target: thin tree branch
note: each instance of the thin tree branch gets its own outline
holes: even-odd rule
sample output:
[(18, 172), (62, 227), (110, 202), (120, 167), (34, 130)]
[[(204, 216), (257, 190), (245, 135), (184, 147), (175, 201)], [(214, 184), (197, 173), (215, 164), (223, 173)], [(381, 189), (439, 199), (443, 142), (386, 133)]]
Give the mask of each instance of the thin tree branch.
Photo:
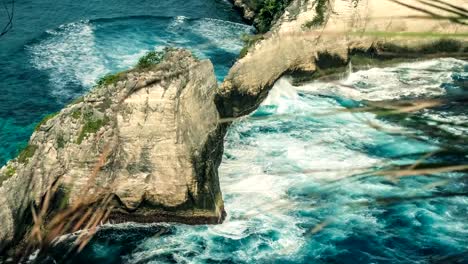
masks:
[(14, 10), (15, 6), (15, 0), (11, 0), (11, 11), (8, 7), (7, 3), (4, 1), (3, 0), (3, 5), (4, 9), (7, 14), (8, 18), (8, 20), (6, 24), (0, 33), (0, 37), (1, 37), (8, 33), (13, 27)]

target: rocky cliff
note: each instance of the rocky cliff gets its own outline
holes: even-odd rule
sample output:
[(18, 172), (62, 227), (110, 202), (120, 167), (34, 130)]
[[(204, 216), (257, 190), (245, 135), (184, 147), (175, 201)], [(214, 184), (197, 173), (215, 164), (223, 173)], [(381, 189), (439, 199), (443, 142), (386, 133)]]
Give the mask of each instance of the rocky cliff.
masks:
[(111, 208), (109, 219), (116, 222), (127, 221), (146, 222), (175, 221), (193, 224), (222, 222), (225, 214), (218, 179), (217, 169), (221, 161), (223, 149), (223, 139), (226, 128), (218, 123), (219, 116), (214, 101), (217, 84), (211, 61), (197, 61), (187, 50), (167, 50), (162, 56), (160, 63), (143, 69), (136, 69), (107, 77), (87, 95), (66, 107), (54, 116), (47, 117), (38, 125), (25, 150), (0, 170), (0, 239), (5, 245), (20, 238), (31, 221), (30, 217), (31, 207), (40, 207), (44, 202), (46, 193), (55, 185), (60, 194), (58, 204), (62, 208), (85, 202), (90, 205), (105, 198)]
[[(250, 113), (261, 103), (276, 80), (283, 75), (292, 73), (315, 77), (319, 73), (331, 68), (343, 67), (349, 63), (353, 55), (359, 54), (375, 58), (409, 57), (420, 58), (428, 55), (457, 57), (466, 56), (468, 31), (466, 2), (462, 0), (428, 2), (415, 0), (402, 1), (394, 0), (293, 0), (282, 15), (272, 26), (268, 33), (255, 36), (247, 43), (248, 52), (232, 67), (221, 88), (217, 103), (223, 117), (237, 117)], [(237, 0), (248, 6), (249, 0)]]
[(463, 0), (429, 2), (416, 0), (401, 1), (395, 0), (234, 0), (235, 4), (243, 10), (246, 19), (253, 21), (259, 32), (269, 32), (250, 38), (244, 55), (232, 68), (219, 91), (210, 61), (196, 61), (188, 51), (169, 50), (159, 64), (143, 69), (136, 69), (107, 78), (87, 95), (39, 124), (24, 151), (0, 170), (0, 241), (18, 241), (31, 221), (31, 208), (41, 207), (51, 188), (57, 188), (58, 197), (51, 207), (67, 208), (84, 201), (89, 205), (104, 200), (109, 207), (109, 218), (114, 221), (135, 221), (139, 222), (176, 221), (188, 223), (220, 223), (225, 216), (218, 178), (217, 169), (221, 161), (226, 124), (218, 119), (246, 115), (255, 109), (267, 95), (276, 80), (286, 74), (314, 77), (327, 70), (348, 65), (355, 54), (373, 57), (418, 57), (436, 52), (436, 56), (457, 56), (467, 52), (466, 34), (468, 30)]
[(260, 33), (266, 33), (275, 22), (280, 18), (284, 11), (291, 1), (292, 0), (231, 0), (234, 6), (238, 8), (246, 21), (253, 24)]

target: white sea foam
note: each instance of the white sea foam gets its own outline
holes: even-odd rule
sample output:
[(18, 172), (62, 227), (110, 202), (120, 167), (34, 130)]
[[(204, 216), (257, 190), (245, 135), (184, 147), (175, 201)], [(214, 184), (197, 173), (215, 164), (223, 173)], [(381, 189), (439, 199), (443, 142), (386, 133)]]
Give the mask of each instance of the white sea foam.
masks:
[[(223, 225), (198, 227), (174, 225), (177, 234), (145, 239), (125, 260), (129, 263), (148, 262), (170, 254), (178, 262), (200, 263), (229, 260), (241, 263), (267, 262), (279, 258), (298, 262), (305, 254), (314, 256), (337, 255), (347, 250), (338, 245), (358, 232), (365, 236), (386, 239), (394, 235), (383, 231), (387, 222), (394, 219), (379, 219), (382, 209), (354, 205), (367, 201), (369, 196), (402, 193), (400, 187), (379, 181), (343, 181), (330, 192), (322, 186), (388, 162), (383, 153), (407, 154), (429, 149), (426, 145), (419, 145), (411, 140), (386, 134), (369, 127), (369, 122), (394, 129), (404, 129), (378, 119), (372, 113), (338, 113), (345, 108), (334, 99), (375, 100), (397, 99), (407, 96), (434, 96), (446, 94), (442, 84), (451, 80), (450, 68), (466, 67), (466, 63), (450, 59), (442, 59), (412, 64), (403, 64), (396, 67), (355, 72), (341, 82), (346, 85), (315, 82), (295, 88), (286, 78), (279, 79), (256, 114), (267, 113), (265, 118), (247, 118), (232, 125), (226, 138), (225, 157), (219, 170), (221, 184), (228, 216)], [(52, 36), (30, 47), (34, 65), (39, 69), (48, 71), (52, 82), (56, 85), (53, 94), (71, 93), (65, 84), (70, 82), (89, 87), (100, 76), (117, 68), (132, 66), (143, 53), (159, 46), (154, 43), (142, 45), (141, 41), (124, 43), (120, 46), (103, 48), (104, 43), (97, 44), (93, 25), (83, 22), (68, 25), (50, 32)], [(223, 31), (228, 30), (249, 30), (246, 26), (216, 20), (204, 19), (193, 23), (190, 29), (192, 33), (205, 38), (216, 47), (232, 52), (240, 49), (241, 41)], [(466, 228), (466, 224), (460, 223), (429, 206), (424, 210), (416, 211), (414, 205), (401, 208), (402, 219), (423, 226), (425, 217), (436, 223), (429, 233), (434, 234), (441, 230), (452, 234)], [(441, 244), (458, 247), (457, 241), (444, 234), (437, 234)], [(329, 224), (315, 236), (309, 232), (323, 221)], [(184, 18), (175, 18), (171, 26), (190, 23)], [(457, 205), (466, 205), (468, 200), (456, 200)], [(445, 227), (439, 223), (452, 220), (450, 227)], [(425, 236), (420, 236), (416, 243), (423, 243)], [(438, 113), (429, 113), (436, 117)]]
[[(32, 64), (38, 69), (45, 72), (49, 75), (52, 86), (51, 94), (55, 96), (59, 101), (66, 100), (76, 97), (95, 84), (98, 79), (106, 74), (127, 69), (135, 65), (140, 57), (150, 50), (159, 50), (166, 46), (174, 46), (188, 48), (201, 58), (209, 58), (214, 49), (216, 56), (220, 57), (220, 52), (235, 54), (242, 48), (241, 33), (250, 31), (251, 27), (241, 24), (208, 18), (191, 20), (183, 16), (179, 16), (170, 21), (164, 18), (154, 18), (154, 21), (144, 19), (140, 24), (138, 18), (127, 18), (99, 21), (84, 21), (63, 25), (56, 29), (47, 31), (47, 35), (42, 39), (28, 47), (31, 57)], [(230, 62), (226, 59), (226, 65), (215, 65), (215, 67), (224, 67), (226, 72)]]
[(446, 94), (446, 90), (440, 86), (444, 83), (451, 82), (451, 70), (458, 68), (466, 67), (468, 63), (458, 60), (447, 58), (449, 59), (442, 59), (432, 60), (414, 63), (405, 63), (394, 67), (382, 68), (375, 68), (353, 72), (346, 79), (333, 83), (327, 83), (315, 82), (298, 87), (297, 89), (320, 94), (339, 96), (356, 100), (371, 100), (369, 101), (399, 99), (407, 97), (432, 97)]
[(43, 40), (38, 44), (29, 47), (32, 57), (32, 62), (37, 69), (47, 71), (55, 88), (52, 90), (52, 94), (58, 98), (70, 98), (70, 95), (76, 94), (81, 91), (71, 87), (75, 85), (88, 87), (92, 86), (97, 78), (103, 75), (108, 71), (104, 65), (102, 57), (97, 52), (95, 48), (95, 38), (92, 25), (87, 21), (82, 21), (61, 26), (56, 30), (49, 31), (50, 37)]
[[(399, 153), (410, 153), (431, 149), (426, 145), (422, 145), (378, 131), (369, 126), (365, 121), (394, 128), (399, 126), (388, 124), (369, 113), (346, 113), (327, 115), (330, 111), (344, 109), (336, 100), (322, 95), (330, 95), (329, 88), (336, 85), (317, 83), (295, 87), (283, 77), (276, 84), (258, 111), (267, 111), (270, 116), (266, 118), (247, 118), (231, 127), (227, 139), (225, 151), (227, 155), (220, 168), (221, 185), (225, 198), (225, 205), (228, 215), (224, 224), (195, 231), (191, 228), (179, 227), (183, 235), (168, 238), (172, 244), (180, 239), (189, 244), (175, 250), (177, 256), (182, 256), (187, 251), (201, 253), (194, 259), (189, 259), (194, 263), (203, 263), (206, 258), (222, 260), (228, 255), (218, 253), (222, 246), (231, 247), (241, 240), (244, 246), (235, 246), (229, 256), (235, 261), (247, 263), (269, 261), (283, 258), (298, 263), (305, 246), (309, 255), (315, 256), (343, 254), (346, 250), (337, 245), (359, 232), (363, 236), (375, 237), (377, 233), (380, 240), (391, 239), (393, 233), (385, 233), (386, 223), (378, 217), (386, 210), (364, 206), (358, 207), (352, 204), (367, 202), (368, 196), (378, 197), (387, 194), (400, 194), (404, 192), (400, 187), (379, 181), (344, 181), (328, 194), (321, 189), (323, 184), (360, 172), (360, 168), (367, 168), (387, 163), (386, 158), (370, 153), (372, 148)], [(427, 73), (420, 74), (428, 67), (444, 64), (445, 60), (418, 63), (414, 68), (421, 68), (415, 73), (398, 72), (397, 68), (372, 70), (358, 73), (348, 79), (350, 83), (363, 82), (377, 86), (382, 82), (382, 73), (392, 79), (378, 91), (369, 92), (367, 88), (359, 88), (350, 92), (337, 89), (331, 92), (337, 96), (363, 100), (395, 99), (394, 88), (403, 89), (398, 79), (408, 75), (411, 83), (421, 85), (407, 95), (437, 95), (443, 93), (439, 84), (448, 80), (447, 73), (440, 73), (436, 84), (417, 79), (417, 75), (428, 79)], [(313, 227), (323, 221), (328, 223), (315, 240), (306, 234), (311, 230), (300, 226), (304, 225)], [(289, 192), (306, 188), (310, 199), (296, 199)], [(447, 218), (428, 208), (425, 214), (434, 221), (443, 221)], [(456, 246), (456, 242), (443, 235), (438, 235), (439, 239), (448, 245)], [(208, 242), (207, 249), (199, 250), (193, 240)], [(297, 210), (307, 211), (316, 217), (301, 217), (295, 214)], [(144, 243), (148, 248), (168, 241), (151, 240)], [(369, 258), (391, 260), (391, 258), (366, 253)], [(414, 222), (419, 215), (412, 209), (409, 219)], [(266, 240), (269, 249), (259, 249)], [(467, 225), (454, 225), (452, 229), (457, 230)], [(332, 197), (324, 200), (320, 197), (326, 194)], [(399, 259), (410, 260), (403, 254)], [(300, 95), (305, 90), (306, 96)]]
[[(243, 44), (240, 40), (240, 36), (242, 33), (246, 34), (251, 32), (251, 28), (246, 26), (242, 24), (226, 21), (215, 19), (205, 18), (207, 19), (197, 20), (194, 24), (192, 30), (198, 35), (207, 39), (207, 44), (214, 47), (218, 47), (230, 52), (234, 53), (238, 53), (243, 46)], [(237, 34), (232, 34), (231, 31), (237, 32)]]
[(174, 18), (172, 23), (169, 26), (169, 28), (176, 28), (176, 29), (184, 24), (184, 23), (187, 19), (187, 17), (183, 16), (178, 16)]

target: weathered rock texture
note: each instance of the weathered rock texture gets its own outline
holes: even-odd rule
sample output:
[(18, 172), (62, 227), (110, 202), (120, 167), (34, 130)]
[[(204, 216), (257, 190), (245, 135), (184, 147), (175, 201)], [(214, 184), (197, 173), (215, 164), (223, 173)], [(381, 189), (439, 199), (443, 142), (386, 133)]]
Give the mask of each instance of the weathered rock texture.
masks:
[(253, 22), (254, 19), (256, 14), (258, 13), (258, 9), (257, 5), (255, 5), (254, 1), (236, 0), (231, 0), (232, 3), (233, 1), (234, 6), (238, 8), (242, 13), (244, 19), (250, 22)]
[(231, 0), (236, 8), (240, 10), (242, 14), (244, 19), (248, 22), (254, 25), (259, 32), (264, 33), (270, 30), (271, 25), (275, 23), (281, 16), (284, 12), (285, 9), (292, 0)]
[[(196, 61), (187, 51), (170, 51), (162, 63), (145, 72), (132, 71), (122, 74), (118, 83), (96, 88), (80, 102), (68, 106), (54, 117), (44, 122), (32, 136), (26, 150), (0, 170), (0, 240), (8, 243), (19, 239), (30, 220), (28, 216), (29, 208), (40, 203), (51, 185), (58, 182), (62, 203), (71, 206), (84, 198), (110, 194), (114, 205), (110, 218), (119, 221), (153, 222), (162, 220), (192, 223), (220, 223), (224, 216), (223, 204), (216, 170), (220, 164), (226, 127), (218, 122), (220, 117), (238, 117), (252, 112), (267, 95), (274, 82), (285, 73), (296, 72), (314, 73), (323, 69), (346, 65), (353, 53), (396, 53), (396, 56), (444, 51), (441, 56), (467, 51), (465, 38), (468, 31), (466, 23), (466, 4), (464, 0), (441, 1), (394, 0), (293, 0), (279, 20), (275, 12), (266, 15), (262, 21), (276, 21), (271, 30), (250, 48), (249, 52), (233, 66), (219, 92), (215, 95), (217, 86), (211, 63), (207, 61)], [(235, 4), (244, 10), (245, 19), (253, 20), (263, 12), (275, 10), (275, 0), (234, 0)], [(268, 3), (267, 11), (260, 11), (250, 3)], [(445, 43), (433, 43), (443, 36)]]
[(69, 105), (52, 118), (43, 122), (33, 134), (25, 151), (0, 170), (3, 179), (0, 189), (0, 241), (9, 242), (19, 239), (28, 221), (29, 207), (40, 203), (49, 187), (58, 180), (62, 197), (60, 203), (70, 206), (88, 197), (112, 194), (114, 208), (110, 216), (110, 220), (143, 222), (174, 221), (194, 224), (203, 223), (221, 223), (224, 217), (223, 203), (219, 185), (217, 170), (222, 158), (225, 127), (218, 123), (219, 116), (214, 101), (217, 84), (212, 65), (208, 60), (198, 61), (191, 56), (190, 51), (172, 50), (166, 53), (163, 62), (143, 72), (135, 70), (119, 74), (120, 82), (95, 88), (79, 102)]
[(409, 53), (425, 55), (435, 51), (442, 56), (453, 56), (467, 51), (467, 36), (466, 11), (468, 7), (465, 0), (453, 0), (429, 1), (407, 0), (403, 1), (393, 0), (294, 0), (288, 7), (283, 15), (264, 37), (250, 48), (249, 52), (232, 67), (221, 88), (217, 101), (222, 117), (238, 117), (249, 113), (255, 109), (267, 95), (276, 80), (284, 74), (290, 72), (304, 72), (313, 73), (324, 68), (342, 66), (346, 64), (353, 53), (374, 53), (378, 54), (393, 53), (398, 57), (409, 57)]

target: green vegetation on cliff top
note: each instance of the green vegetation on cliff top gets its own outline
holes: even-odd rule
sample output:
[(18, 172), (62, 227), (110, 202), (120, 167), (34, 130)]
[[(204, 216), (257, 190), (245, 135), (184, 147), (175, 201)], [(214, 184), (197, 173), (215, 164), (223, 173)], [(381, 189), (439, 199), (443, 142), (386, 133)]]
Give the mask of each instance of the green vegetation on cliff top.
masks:
[(240, 52), (240, 53), (239, 57), (242, 58), (247, 55), (248, 52), (250, 48), (256, 44), (259, 41), (264, 39), (264, 36), (262, 35), (249, 35), (245, 34), (241, 36), (242, 41), (244, 42), (244, 46)]
[(254, 21), (254, 25), (260, 33), (265, 33), (269, 31), (271, 27), (273, 22), (282, 15), (285, 9), (289, 4), (292, 0), (254, 0), (249, 4), (255, 8), (258, 12)]
[[(148, 52), (140, 58), (134, 68), (136, 70), (143, 70), (148, 69), (157, 64), (161, 63), (165, 56), (167, 52), (173, 48), (166, 47), (163, 51), (150, 51)], [(106, 86), (109, 85), (114, 84), (124, 79), (127, 73), (132, 70), (125, 71), (116, 73), (111, 73), (107, 74), (99, 79), (96, 83), (96, 87)]]
[(303, 27), (308, 29), (318, 27), (324, 24), (326, 19), (327, 11), (327, 7), (329, 3), (329, 0), (315, 0), (315, 4), (314, 2), (316, 14), (314, 18), (311, 20), (303, 24)]
[(167, 51), (167, 49), (162, 50), (164, 51), (150, 51), (140, 58), (136, 66), (137, 69), (146, 69), (158, 64), (163, 60)]
[(23, 163), (27, 163), (30, 157), (31, 158), (33, 156), (38, 147), (39, 146), (33, 145), (27, 145), (20, 153), (17, 158), (18, 162)]
[(56, 116), (59, 112), (54, 112), (56, 113), (52, 113), (45, 116), (35, 127), (35, 131), (38, 131), (42, 125), (43, 125), (49, 120)]
[(2, 175), (0, 175), (0, 186), (2, 186), (3, 181), (4, 181), (12, 177), (16, 172), (16, 168), (12, 166), (9, 163), (6, 168), (6, 172)]
[(114, 74), (108, 74), (102, 77), (97, 81), (97, 85), (98, 87), (103, 86), (105, 86), (116, 83), (121, 80), (124, 76), (125, 75), (121, 72)]
[(97, 118), (91, 115), (85, 115), (85, 122), (79, 134), (76, 142), (77, 144), (81, 144), (83, 140), (88, 134), (92, 134), (97, 132), (98, 130), (109, 122), (109, 118), (107, 117), (101, 118)]

